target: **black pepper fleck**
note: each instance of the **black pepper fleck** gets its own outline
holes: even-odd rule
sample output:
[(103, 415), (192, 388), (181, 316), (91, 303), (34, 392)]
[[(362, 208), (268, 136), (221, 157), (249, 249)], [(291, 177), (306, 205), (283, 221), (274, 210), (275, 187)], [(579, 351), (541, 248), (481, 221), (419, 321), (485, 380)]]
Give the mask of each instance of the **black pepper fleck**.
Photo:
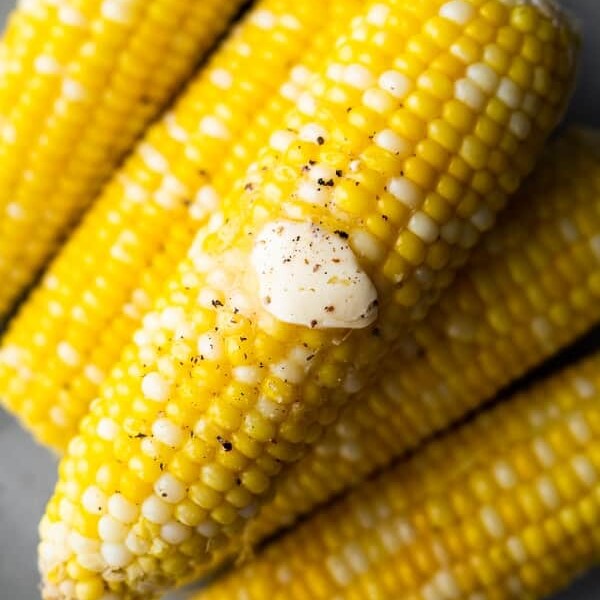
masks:
[(319, 178), (317, 181), (318, 184), (323, 186), (330, 187), (334, 186), (334, 182), (333, 179), (326, 180), (322, 178)]
[(230, 452), (233, 448), (233, 443), (225, 439), (221, 436), (217, 435), (216, 439), (226, 452)]

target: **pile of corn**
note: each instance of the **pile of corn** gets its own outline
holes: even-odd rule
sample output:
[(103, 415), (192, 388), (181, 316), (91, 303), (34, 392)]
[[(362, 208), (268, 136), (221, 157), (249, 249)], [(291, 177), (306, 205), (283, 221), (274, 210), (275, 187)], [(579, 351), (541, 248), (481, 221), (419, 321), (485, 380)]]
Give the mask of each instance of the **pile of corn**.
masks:
[(62, 455), (55, 490), (40, 524), (39, 562), (44, 600), (148, 600), (228, 566), (197, 598), (201, 600), (487, 600), (544, 598), (566, 585), (600, 556), (600, 356), (591, 356), (518, 391), (514, 398), (501, 392), (600, 322), (600, 134), (575, 127), (548, 141), (567, 107), (577, 66), (578, 36), (570, 20), (551, 0), (255, 0), (20, 0), (0, 44), (0, 313), (9, 320), (0, 343), (0, 400), (38, 440)]

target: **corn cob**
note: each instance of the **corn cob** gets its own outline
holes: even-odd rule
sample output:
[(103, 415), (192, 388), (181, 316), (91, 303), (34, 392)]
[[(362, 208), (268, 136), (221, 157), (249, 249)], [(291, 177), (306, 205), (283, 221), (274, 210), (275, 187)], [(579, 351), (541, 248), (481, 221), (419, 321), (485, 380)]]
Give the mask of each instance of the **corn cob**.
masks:
[(500, 223), (486, 238), (471, 264), (465, 268), (428, 317), (383, 364), (378, 383), (351, 401), (338, 420), (300, 462), (290, 467), (278, 480), (274, 499), (263, 506), (256, 519), (248, 525), (245, 543), (254, 543), (294, 521), (300, 515), (325, 502), (457, 420), (499, 392), (505, 386), (600, 321), (600, 138), (593, 133), (573, 130), (551, 146), (532, 178), (524, 185), (513, 205), (503, 214)]
[[(324, 61), (309, 87), (277, 129), (270, 144), (195, 241), (164, 296), (144, 318), (144, 325), (107, 379), (60, 467), (60, 479), (41, 528), (40, 564), (45, 598), (98, 597), (110, 590), (124, 598), (146, 598), (210, 566), (220, 544), (238, 536), (284, 463), (298, 459), (349, 395), (370, 379), (379, 361), (450, 280), (472, 246), (529, 169), (546, 136), (562, 112), (573, 72), (574, 42), (567, 23), (549, 3), (508, 6), (499, 2), (403, 2), (391, 0), (367, 5)], [(119, 509), (104, 515), (114, 497)], [(332, 393), (342, 385), (346, 394)]]
[[(41, 284), (11, 323), (0, 350), (0, 394), (6, 407), (15, 412), (40, 440), (63, 452), (96, 393), (103, 377), (139, 324), (143, 313), (176, 263), (184, 257), (198, 227), (207, 219), (211, 208), (230, 186), (236, 172), (244, 173), (257, 147), (269, 141), (268, 123), (284, 114), (328, 44), (333, 43), (336, 27), (349, 21), (359, 2), (329, 3), (318, 12), (316, 2), (291, 5), (285, 0), (266, 0), (259, 3), (214, 56), (173, 109), (153, 127), (118, 175), (114, 178), (47, 271)], [(261, 45), (260, 55), (247, 49)], [(301, 63), (290, 69), (302, 54)], [(163, 170), (156, 173), (157, 161)], [(263, 41), (268, 32), (269, 46)], [(74, 272), (73, 264), (82, 265)], [(281, 93), (275, 93), (281, 82)]]
[(69, 228), (78, 218), (135, 140), (189, 74), (201, 55), (214, 43), (243, 0), (188, 2), (173, 0), (94, 0), (63, 2), (30, 0), (21, 2), (10, 18), (0, 49), (0, 279), (0, 318), (4, 315), (34, 277)]
[(537, 385), (424, 448), (409, 461), (384, 472), (271, 545), (258, 559), (196, 596), (196, 600), (241, 599), (282, 599), (413, 600), (538, 599), (555, 592), (598, 559), (600, 542), (600, 356), (595, 356)]

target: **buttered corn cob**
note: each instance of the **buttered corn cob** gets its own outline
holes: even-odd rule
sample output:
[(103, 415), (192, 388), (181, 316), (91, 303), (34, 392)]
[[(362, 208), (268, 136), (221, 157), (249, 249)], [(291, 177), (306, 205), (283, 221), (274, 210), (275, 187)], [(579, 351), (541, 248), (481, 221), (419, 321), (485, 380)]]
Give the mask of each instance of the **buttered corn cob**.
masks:
[(305, 92), (271, 137), (271, 144), (198, 236), (163, 297), (144, 318), (144, 325), (106, 380), (60, 466), (60, 479), (41, 527), (40, 563), (44, 597), (94, 600), (112, 592), (123, 598), (146, 598), (210, 567), (219, 546), (240, 534), (284, 464), (298, 459), (351, 394), (367, 383), (379, 361), (405, 333), (409, 321), (421, 317), (486, 228), (530, 167), (546, 136), (562, 112), (572, 77), (575, 41), (562, 15), (550, 3), (513, 4), (459, 0), (409, 3), (391, 0), (367, 4), (328, 54)]
[(360, 485), (358, 489), (271, 545), (257, 559), (196, 596), (196, 600), (281, 599), (339, 600), (538, 599), (557, 591), (598, 559), (600, 542), (600, 359), (595, 357), (540, 384), (422, 449), (411, 459)]
[(573, 130), (549, 148), (541, 164), (502, 217), (498, 226), (487, 236), (470, 265), (466, 267), (422, 324), (384, 362), (375, 385), (353, 398), (337, 420), (301, 461), (289, 468), (277, 481), (274, 497), (248, 526), (244, 543), (253, 543), (292, 523), (300, 515), (325, 502), (456, 421), (500, 391), (505, 386), (600, 321), (600, 137), (596, 133)]
[(0, 312), (1, 319), (56, 248), (58, 243), (99, 191), (101, 186), (148, 123), (161, 109), (224, 29), (243, 0), (189, 2), (178, 0), (81, 0), (71, 2), (53, 2), (42, 0), (23, 0), (11, 16), (0, 47)]
[(277, 122), (291, 105), (341, 27), (347, 25), (359, 4), (357, 0), (322, 4), (315, 1), (291, 4), (286, 0), (264, 0), (256, 5), (220, 48), (170, 112), (150, 130), (122, 170), (118, 172), (47, 271), (41, 283), (11, 323), (0, 348), (0, 398), (40, 440), (63, 452), (76, 431), (78, 424), (98, 390), (98, 386), (141, 321), (142, 314), (193, 241), (194, 233), (218, 206), (219, 197), (226, 193), (235, 177), (243, 174), (259, 147), (268, 143), (271, 132), (268, 123)]

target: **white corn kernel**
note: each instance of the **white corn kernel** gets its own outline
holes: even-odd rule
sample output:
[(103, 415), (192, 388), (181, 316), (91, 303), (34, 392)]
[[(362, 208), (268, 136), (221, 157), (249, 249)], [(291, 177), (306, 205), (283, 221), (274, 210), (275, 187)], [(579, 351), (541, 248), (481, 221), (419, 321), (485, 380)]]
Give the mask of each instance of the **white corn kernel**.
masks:
[(364, 106), (379, 114), (384, 115), (393, 109), (395, 104), (390, 95), (386, 92), (377, 88), (370, 88), (365, 90), (362, 97), (362, 102)]
[(196, 527), (196, 531), (201, 535), (208, 538), (214, 537), (219, 531), (219, 527), (212, 519), (208, 519)]
[(444, 18), (460, 25), (465, 25), (475, 16), (475, 10), (473, 6), (464, 0), (452, 0), (442, 6), (439, 12), (439, 15)]
[(271, 135), (269, 145), (274, 149), (280, 152), (285, 152), (295, 139), (296, 138), (295, 134), (289, 131), (281, 130), (277, 130)]
[(371, 7), (367, 16), (367, 22), (377, 27), (384, 27), (386, 23), (388, 17), (390, 13), (390, 6), (383, 4), (376, 4)]
[(143, 377), (141, 386), (143, 394), (145, 398), (159, 402), (164, 402), (168, 399), (170, 392), (170, 384), (157, 372), (152, 372), (147, 374)]
[(98, 533), (101, 540), (105, 542), (115, 542), (113, 543), (123, 542), (127, 536), (129, 530), (123, 523), (109, 515), (103, 515), (98, 523)]
[(496, 510), (490, 506), (486, 506), (481, 509), (480, 514), (484, 526), (489, 534), (496, 539), (500, 539), (504, 536), (505, 528), (504, 523)]
[(299, 139), (304, 141), (321, 144), (323, 143), (327, 136), (327, 131), (321, 126), (314, 123), (310, 123), (304, 126), (303, 126), (298, 135)]
[(530, 119), (522, 112), (519, 111), (512, 114), (509, 123), (509, 127), (510, 131), (514, 134), (516, 138), (520, 140), (524, 140), (528, 138), (531, 132), (532, 125)]
[(113, 420), (104, 416), (98, 423), (96, 430), (97, 435), (102, 439), (108, 441), (112, 441), (116, 436), (118, 434), (119, 428), (118, 424)]
[(150, 169), (158, 173), (166, 174), (169, 170), (169, 164), (165, 157), (157, 150), (147, 142), (143, 142), (138, 147), (138, 153), (142, 159)]
[(467, 70), (467, 75), (469, 79), (477, 85), (480, 89), (489, 94), (494, 93), (499, 83), (499, 78), (496, 72), (488, 65), (484, 63), (477, 63), (469, 66)]
[(161, 525), (169, 521), (172, 514), (172, 506), (155, 495), (153, 494), (142, 503), (142, 514), (149, 522)]
[(584, 418), (580, 415), (574, 415), (569, 418), (568, 422), (569, 430), (578, 443), (583, 444), (589, 443), (592, 437), (592, 433), (588, 424)]
[(515, 109), (520, 106), (522, 99), (522, 91), (516, 83), (507, 77), (503, 77), (501, 80), (497, 90), (497, 97), (505, 103), (509, 108)]
[(242, 383), (249, 385), (254, 385), (260, 381), (260, 370), (258, 367), (248, 366), (236, 366), (232, 371), (232, 375), (234, 379)]
[(107, 501), (106, 496), (97, 486), (89, 486), (84, 492), (82, 496), (82, 505), (87, 512), (94, 515), (100, 515), (104, 513), (106, 509), (106, 505)]
[(170, 521), (161, 527), (160, 536), (164, 541), (170, 544), (177, 545), (181, 544), (189, 538), (191, 534), (191, 529), (188, 527), (176, 521)]
[(134, 522), (138, 516), (139, 511), (136, 505), (131, 502), (120, 493), (114, 493), (108, 500), (108, 511), (111, 516), (123, 523), (129, 524)]
[(373, 76), (369, 70), (365, 67), (356, 63), (347, 66), (344, 73), (344, 81), (349, 85), (358, 89), (363, 90), (367, 89), (375, 83)]
[(213, 69), (210, 73), (210, 79), (213, 84), (221, 89), (230, 89), (233, 84), (233, 78), (230, 72), (222, 68)]
[(423, 193), (419, 187), (407, 178), (400, 176), (391, 179), (388, 183), (387, 188), (389, 192), (393, 196), (403, 204), (410, 208), (415, 209), (419, 207), (423, 199)]
[(141, 555), (145, 554), (149, 551), (150, 547), (150, 542), (139, 535), (132, 529), (129, 533), (125, 541), (125, 545), (129, 551), (136, 555)]
[(411, 218), (408, 223), (408, 229), (411, 231), (426, 243), (429, 244), (435, 241), (439, 235), (439, 227), (435, 221), (424, 212), (416, 212)]
[(582, 483), (589, 488), (591, 488), (598, 482), (598, 474), (596, 469), (592, 462), (584, 455), (577, 455), (571, 461), (571, 465), (574, 471)]
[(117, 569), (126, 567), (132, 561), (133, 556), (124, 544), (120, 543), (105, 542), (101, 547), (101, 554), (108, 566)]
[(208, 360), (217, 360), (221, 358), (223, 351), (223, 343), (221, 338), (217, 335), (210, 333), (206, 333), (199, 337), (197, 344), (197, 349), (202, 358)]
[(386, 150), (395, 155), (402, 157), (406, 157), (410, 152), (410, 146), (408, 142), (390, 129), (386, 129), (377, 133), (373, 140), (376, 145)]
[(169, 447), (176, 448), (181, 445), (183, 438), (183, 433), (180, 427), (167, 418), (162, 418), (155, 421), (152, 426), (152, 433), (155, 439)]
[(230, 133), (225, 124), (219, 119), (213, 116), (205, 116), (200, 123), (200, 130), (209, 137), (225, 140), (230, 139)]
[(69, 366), (74, 367), (78, 365), (80, 361), (80, 357), (78, 351), (69, 343), (64, 341), (57, 344), (57, 355), (63, 362)]
[(457, 81), (455, 85), (455, 97), (473, 110), (479, 112), (483, 110), (486, 100), (484, 93), (469, 79), (464, 78)]
[(395, 98), (400, 99), (405, 98), (412, 88), (412, 83), (405, 75), (397, 71), (390, 70), (381, 75), (378, 82), (380, 87)]

